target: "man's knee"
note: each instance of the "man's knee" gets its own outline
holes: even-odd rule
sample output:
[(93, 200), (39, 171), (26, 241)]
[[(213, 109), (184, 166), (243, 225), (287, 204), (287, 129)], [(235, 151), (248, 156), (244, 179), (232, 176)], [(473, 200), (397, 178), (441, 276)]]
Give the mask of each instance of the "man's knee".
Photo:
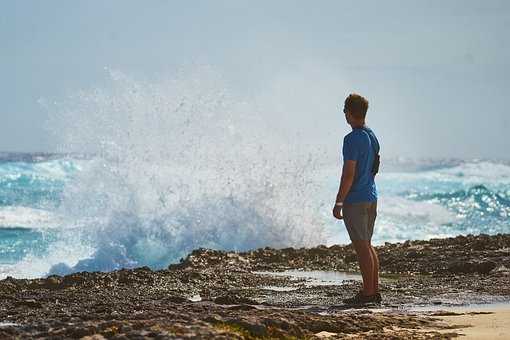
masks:
[(370, 241), (366, 240), (353, 240), (352, 243), (357, 253), (358, 252), (364, 252), (368, 251), (371, 252), (371, 248)]

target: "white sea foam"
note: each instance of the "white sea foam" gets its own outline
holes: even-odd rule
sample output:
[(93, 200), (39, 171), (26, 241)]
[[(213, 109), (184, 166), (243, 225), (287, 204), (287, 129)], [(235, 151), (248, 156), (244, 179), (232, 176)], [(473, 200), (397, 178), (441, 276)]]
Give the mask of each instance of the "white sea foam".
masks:
[(378, 217), (375, 232), (375, 243), (404, 241), (410, 239), (427, 239), (439, 237), (446, 237), (455, 235), (457, 231), (451, 228), (451, 225), (459, 219), (457, 215), (438, 204), (430, 202), (414, 201), (395, 196), (388, 196), (378, 201)]
[(439, 174), (453, 178), (461, 179), (467, 184), (484, 184), (493, 183), (499, 185), (510, 184), (510, 165), (487, 161), (479, 161), (477, 162), (466, 162), (457, 166), (440, 170)]
[(388, 196), (378, 202), (378, 212), (389, 218), (394, 218), (400, 221), (408, 221), (415, 224), (426, 224), (441, 225), (454, 222), (456, 218), (456, 215), (440, 205), (429, 202), (413, 201), (401, 197), (393, 196)]
[(14, 228), (12, 227), (21, 228), (40, 229), (47, 228), (56, 228), (60, 226), (62, 222), (60, 217), (54, 213), (46, 210), (32, 208), (20, 206), (8, 206), (4, 207), (0, 207), (0, 228)]
[(51, 269), (54, 266), (64, 265), (70, 267), (74, 266), (81, 259), (86, 258), (92, 255), (94, 250), (86, 245), (77, 243), (72, 240), (62, 238), (59, 242), (52, 244), (51, 252), (50, 250), (47, 255), (41, 256), (29, 255), (19, 262), (15, 264), (0, 264), (0, 279), (3, 279), (9, 276), (17, 278), (33, 278), (44, 277)]

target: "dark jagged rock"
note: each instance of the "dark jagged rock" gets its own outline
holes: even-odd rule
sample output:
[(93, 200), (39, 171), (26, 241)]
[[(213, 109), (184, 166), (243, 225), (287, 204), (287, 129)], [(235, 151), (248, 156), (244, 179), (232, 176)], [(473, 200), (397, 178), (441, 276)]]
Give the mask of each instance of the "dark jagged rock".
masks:
[[(434, 239), (427, 241), (406, 241), (402, 243), (387, 243), (383, 246), (376, 247), (378, 252), (382, 271), (389, 273), (411, 273), (422, 274), (449, 273), (453, 274), (474, 272), (486, 274), (493, 270), (492, 263), (504, 264), (510, 267), (510, 234), (500, 234), (491, 236), (483, 235), (471, 235), (442, 239)], [(352, 271), (357, 270), (357, 258), (351, 246), (334, 245), (328, 248), (322, 245), (312, 248), (302, 248), (298, 249), (290, 248), (276, 249), (268, 247), (246, 252), (231, 252), (205, 249), (201, 248), (194, 251), (179, 264), (170, 266), (169, 270), (187, 268), (202, 268), (213, 267), (220, 263), (226, 268), (237, 271), (252, 270), (281, 270), (295, 268), (301, 268), (321, 270), (331, 270)], [(459, 263), (470, 263), (463, 270)]]
[(485, 261), (471, 261), (467, 262), (459, 261), (452, 264), (447, 267), (447, 272), (452, 273), (473, 273), (488, 274), (496, 267), (496, 263), (492, 261)]
[(234, 294), (230, 293), (230, 294), (223, 295), (215, 298), (213, 301), (217, 304), (227, 305), (238, 304), (245, 304), (256, 305), (260, 304), (257, 301), (244, 297)]
[(26, 300), (21, 300), (17, 301), (16, 305), (19, 306), (25, 306), (31, 308), (41, 308), (42, 306), (42, 304), (34, 299), (24, 299)]
[(253, 317), (246, 317), (244, 318), (234, 318), (225, 320), (225, 322), (231, 325), (237, 326), (247, 331), (251, 336), (256, 337), (268, 337), (268, 332), (266, 326), (260, 322), (257, 318)]
[(62, 278), (58, 276), (53, 275), (48, 277), (43, 281), (43, 287), (49, 289), (56, 289), (61, 288), (62, 282)]
[(176, 296), (169, 296), (165, 298), (164, 299), (164, 300), (170, 302), (178, 304), (189, 302), (189, 299), (185, 298), (186, 297)]

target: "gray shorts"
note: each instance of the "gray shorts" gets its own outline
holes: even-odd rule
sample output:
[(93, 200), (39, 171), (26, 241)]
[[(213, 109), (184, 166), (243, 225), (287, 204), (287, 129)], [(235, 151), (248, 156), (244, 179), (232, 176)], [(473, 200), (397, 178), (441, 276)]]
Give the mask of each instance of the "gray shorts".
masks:
[(377, 201), (373, 202), (365, 202), (346, 204), (345, 203), (342, 209), (343, 219), (351, 241), (356, 240), (371, 240), (373, 234), (375, 222), (377, 214)]

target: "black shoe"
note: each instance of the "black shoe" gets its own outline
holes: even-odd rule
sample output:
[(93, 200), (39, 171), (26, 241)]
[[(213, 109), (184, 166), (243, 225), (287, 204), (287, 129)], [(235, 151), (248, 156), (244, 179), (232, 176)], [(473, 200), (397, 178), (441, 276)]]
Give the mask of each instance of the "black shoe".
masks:
[(359, 292), (353, 297), (342, 300), (345, 304), (356, 305), (372, 303), (380, 303), (382, 300), (380, 293), (376, 293), (372, 295), (366, 296), (368, 295), (363, 295), (362, 292)]

